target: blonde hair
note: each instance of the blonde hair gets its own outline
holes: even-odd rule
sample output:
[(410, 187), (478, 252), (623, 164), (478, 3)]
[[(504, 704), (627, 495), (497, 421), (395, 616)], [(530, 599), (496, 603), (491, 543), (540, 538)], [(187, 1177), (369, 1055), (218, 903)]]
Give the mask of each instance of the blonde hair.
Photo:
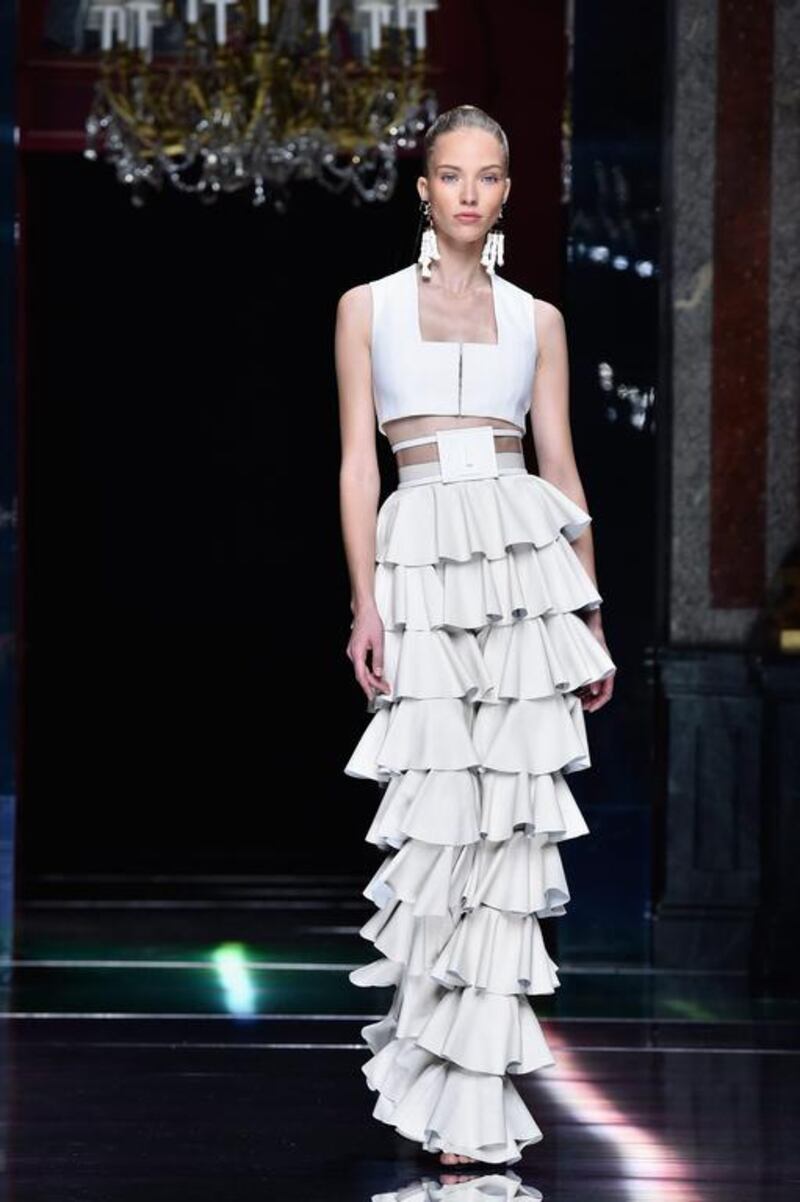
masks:
[(507, 136), (501, 126), (483, 110), (475, 105), (463, 104), (450, 109), (438, 115), (426, 132), (424, 139), (424, 160), (425, 174), (430, 175), (430, 165), (434, 144), (439, 135), (463, 128), (477, 128), (485, 130), (496, 138), (502, 147), (505, 171), (508, 175), (510, 156)]

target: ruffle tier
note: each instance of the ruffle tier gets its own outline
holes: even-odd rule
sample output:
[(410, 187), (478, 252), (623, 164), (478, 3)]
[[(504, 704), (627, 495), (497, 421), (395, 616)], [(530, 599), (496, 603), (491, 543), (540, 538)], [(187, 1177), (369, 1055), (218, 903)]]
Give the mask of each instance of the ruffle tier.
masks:
[(485, 626), (478, 633), (462, 629), (386, 629), (384, 633), (384, 674), (392, 689), (387, 693), (377, 693), (368, 708), (373, 712), (402, 698), (426, 699), (459, 698), (468, 701), (536, 700), (577, 689), (589, 681), (601, 679), (614, 671), (608, 655), (582, 620), (573, 613), (556, 613), (516, 620), (512, 625)]
[(507, 912), (547, 917), (563, 913), (569, 896), (557, 843), (549, 843), (547, 835), (532, 835), (520, 830), (514, 832), (508, 840), (497, 842), (484, 840), (464, 845), (440, 845), (409, 839), (396, 851), (387, 855), (362, 892), (380, 909), (396, 898), (411, 903), (415, 916), (443, 917), (454, 910), (461, 911), (483, 904)]
[[(396, 490), (385, 499), (378, 512), (376, 526), (376, 563), (411, 566), (442, 565), (447, 561), (466, 562), (474, 558), (508, 561), (508, 548), (529, 545), (538, 551), (552, 544), (560, 535), (572, 542), (591, 521), (590, 515), (551, 483), (534, 474), (521, 473), (447, 483), (439, 481)], [(588, 589), (594, 591), (593, 586), (587, 576)]]
[(347, 775), (377, 781), (383, 793), (365, 837), (385, 855), (363, 892), (376, 909), (359, 931), (380, 956), (350, 972), (355, 986), (395, 987), (392, 1005), (386, 1016), (361, 1028), (372, 1057), (362, 1066), (369, 1088), (379, 1094), (372, 1115), (430, 1151), (453, 1151), (490, 1163), (515, 1163), (525, 1146), (543, 1137), (511, 1079), (555, 1063), (528, 997), (558, 989), (558, 968), (546, 948), (539, 919), (563, 914), (570, 897), (558, 845), (589, 830), (564, 777), (591, 764), (582, 707), (573, 690), (614, 673), (615, 665), (578, 615), (603, 600), (570, 545), (591, 520), (590, 515), (538, 475), (515, 474), (446, 484), (434, 482), (394, 491), (380, 507), (376, 530), (375, 598), (384, 626), (384, 675), (392, 687), (366, 706), (371, 716), (343, 770)]
[(547, 953), (537, 915), (503, 911), (483, 903), (458, 917), (453, 910), (444, 915), (416, 915), (412, 903), (397, 899), (372, 915), (359, 931), (360, 935), (371, 942), (381, 957), (350, 972), (350, 982), (362, 986), (394, 986), (404, 974), (437, 981), (449, 989), (466, 984), (498, 994), (551, 994), (559, 987), (557, 966)]
[(470, 1071), (420, 1046), (413, 1037), (390, 1039), (363, 1067), (368, 1086), (379, 1095), (373, 1111), (374, 1117), (391, 1125), (401, 1134), (420, 1143), (425, 1150), (456, 1152), (494, 1163), (515, 1163), (524, 1147), (541, 1139), (542, 1133), (508, 1076)]
[(551, 842), (557, 842), (588, 833), (588, 828), (562, 773), (497, 772), (487, 768), (480, 774), (456, 770), (411, 769), (391, 776), (364, 839), (384, 851), (400, 847), (409, 838), (436, 844), (471, 844), (481, 838), (498, 841), (509, 839), (516, 828), (530, 833), (547, 834)]
[(391, 706), (378, 708), (357, 743), (344, 770), (346, 774), (388, 783), (392, 775), (410, 770), (464, 771), (538, 774), (575, 771), (591, 766), (582, 705), (573, 693), (533, 699), (514, 699), (503, 705), (478, 705), (460, 698), (401, 698)]

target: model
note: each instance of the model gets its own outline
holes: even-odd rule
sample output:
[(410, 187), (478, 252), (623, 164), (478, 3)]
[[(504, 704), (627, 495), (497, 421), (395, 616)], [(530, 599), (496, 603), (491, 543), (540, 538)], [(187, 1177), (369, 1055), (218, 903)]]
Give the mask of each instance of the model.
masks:
[[(569, 896), (558, 844), (588, 831), (564, 775), (590, 766), (584, 715), (611, 699), (615, 669), (604, 638), (589, 515), (573, 452), (569, 422), (567, 341), (561, 311), (494, 273), (504, 262), (504, 235), (497, 226), (510, 190), (508, 141), (499, 124), (475, 106), (461, 106), (440, 115), (425, 136), (425, 171), (417, 186), (426, 220), (418, 263), (343, 293), (337, 310), (336, 355), (341, 431), (340, 505), (353, 617), (347, 651), (371, 716), (343, 771), (379, 783), (382, 793), (366, 837), (385, 857), (363, 892), (377, 908), (360, 931), (380, 956), (349, 974), (357, 986), (394, 986), (393, 1004), (384, 1018), (361, 1029), (372, 1055), (362, 1066), (369, 1088), (378, 1094), (372, 1114), (447, 1163), (513, 1163), (542, 1136), (513, 1079), (554, 1062), (528, 997), (555, 991), (559, 973), (544, 944), (539, 919), (563, 914)], [(375, 417), (396, 455), (398, 486), (378, 508), (380, 481), (375, 442)], [(529, 411), (540, 475), (527, 472), (520, 443)]]

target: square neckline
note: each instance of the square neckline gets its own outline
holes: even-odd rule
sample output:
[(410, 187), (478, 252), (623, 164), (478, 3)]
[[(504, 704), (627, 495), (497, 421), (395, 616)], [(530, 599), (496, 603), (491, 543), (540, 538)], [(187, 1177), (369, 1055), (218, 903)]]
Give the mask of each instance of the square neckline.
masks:
[(423, 339), (421, 327), (419, 304), (419, 274), (416, 263), (411, 263), (410, 268), (411, 272), (414, 319), (414, 328), (418, 342), (423, 345), (446, 346), (465, 346), (497, 349), (503, 341), (503, 335), (497, 298), (496, 280), (492, 273), (488, 273), (491, 288), (493, 315), (497, 334), (497, 340), (493, 342), (480, 341), (476, 342), (449, 339), (443, 340)]

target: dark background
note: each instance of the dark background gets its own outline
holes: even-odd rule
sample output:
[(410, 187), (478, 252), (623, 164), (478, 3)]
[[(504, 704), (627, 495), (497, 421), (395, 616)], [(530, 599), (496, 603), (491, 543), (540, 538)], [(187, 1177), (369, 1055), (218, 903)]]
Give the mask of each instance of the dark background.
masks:
[[(375, 855), (362, 838), (378, 796), (373, 784), (345, 778), (341, 770), (368, 716), (345, 653), (350, 617), (338, 509), (338, 421), (332, 338), (336, 301), (347, 287), (393, 270), (416, 257), (418, 157), (402, 159), (397, 193), (387, 205), (357, 207), (308, 185), (298, 188), (286, 217), (234, 197), (211, 209), (168, 193), (134, 209), (109, 168), (31, 141), (23, 152), (25, 313), (24, 368), (26, 671), (18, 869), (23, 897), (47, 872), (140, 871), (370, 872)], [(599, 363), (611, 364), (616, 382), (647, 391), (657, 380), (662, 4), (577, 0), (572, 80), (572, 197), (560, 205), (559, 135), (566, 77), (562, 5), (464, 4), (458, 26), (432, 44), (432, 57), (443, 65), (439, 107), (478, 102), (503, 123), (510, 137), (512, 188), (506, 218), (506, 277), (563, 307), (570, 339), (573, 435), (593, 525), (606, 637), (619, 670), (613, 703), (587, 719), (594, 768), (569, 778), (595, 837), (567, 847), (566, 866), (574, 895), (569, 928), (559, 933), (573, 958), (642, 959), (650, 904), (652, 708), (646, 661), (654, 631), (656, 426), (651, 411), (640, 428), (626, 400), (600, 387)], [(597, 246), (655, 264), (649, 279), (586, 252)], [(379, 438), (386, 494), (396, 481), (384, 440)], [(520, 22), (531, 22), (535, 40), (520, 38)]]

